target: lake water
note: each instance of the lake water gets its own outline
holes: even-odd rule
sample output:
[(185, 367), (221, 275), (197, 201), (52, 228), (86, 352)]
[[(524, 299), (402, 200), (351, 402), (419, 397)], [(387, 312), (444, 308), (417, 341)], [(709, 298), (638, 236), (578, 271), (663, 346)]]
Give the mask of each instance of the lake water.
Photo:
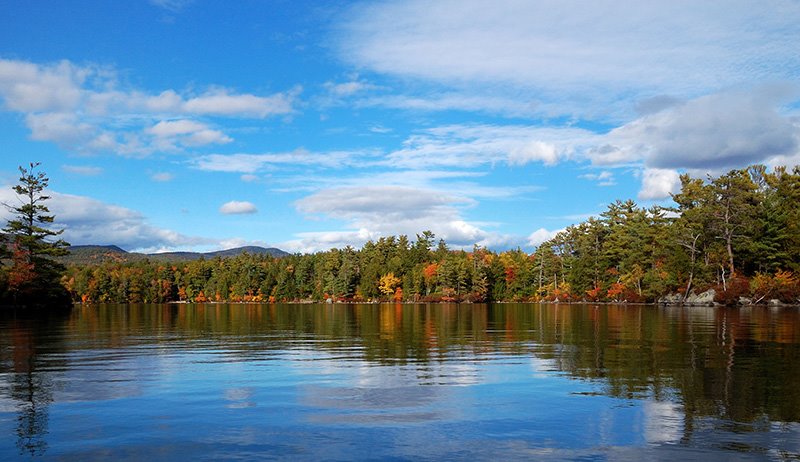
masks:
[(800, 459), (800, 308), (669, 308), (649, 306), (545, 305), (391, 305), (115, 305), (76, 307), (70, 314), (35, 320), (5, 315), (0, 320), (0, 461), (37, 458), (64, 460), (211, 460), (215, 459), (366, 460), (532, 460)]

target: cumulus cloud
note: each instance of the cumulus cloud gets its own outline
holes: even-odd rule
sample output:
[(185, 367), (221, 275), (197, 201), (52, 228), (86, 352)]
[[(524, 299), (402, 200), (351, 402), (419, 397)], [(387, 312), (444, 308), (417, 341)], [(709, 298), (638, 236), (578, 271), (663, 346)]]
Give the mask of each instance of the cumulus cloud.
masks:
[(527, 241), (528, 245), (535, 247), (537, 247), (543, 243), (553, 238), (564, 229), (550, 230), (543, 228), (539, 228), (533, 232), (528, 236)]
[(516, 89), (534, 90), (544, 107), (553, 102), (560, 113), (596, 111), (606, 104), (632, 95), (650, 96), (662, 94), (694, 95), (753, 81), (794, 80), (800, 59), (793, 44), (800, 42), (800, 11), (792, 0), (773, 0), (755, 6), (745, 1), (619, 3), (609, 0), (590, 3), (503, 1), (493, 3), (490, 8), (481, 0), (447, 0), (434, 3), (414, 0), (406, 2), (359, 3), (353, 6), (339, 30), (337, 46), (342, 59), (357, 66), (393, 76), (409, 77), (450, 87), (461, 87), (463, 94), (479, 94), (501, 85)]
[(638, 195), (639, 198), (645, 200), (656, 200), (669, 198), (671, 193), (677, 193), (680, 189), (680, 174), (674, 170), (666, 169), (645, 169), (642, 175), (642, 185)]
[(182, 120), (166, 121), (161, 121), (145, 130), (147, 134), (151, 135), (156, 139), (156, 143), (159, 148), (163, 150), (169, 150), (176, 149), (180, 145), (190, 147), (194, 147), (212, 144), (223, 144), (231, 142), (232, 139), (220, 131), (211, 129), (208, 125), (195, 121), (183, 119)]
[[(206, 238), (187, 236), (177, 232), (152, 225), (140, 212), (119, 206), (105, 203), (89, 197), (48, 191), (51, 198), (46, 205), (56, 217), (56, 227), (64, 229), (62, 238), (75, 245), (99, 244), (97, 245), (113, 244), (129, 250), (150, 250), (158, 248), (167, 248), (171, 249), (184, 248), (200, 245), (214, 245), (216, 241)], [(0, 189), (0, 201), (4, 203), (15, 204), (18, 199), (9, 186)], [(9, 219), (10, 213), (4, 208), (0, 208), (0, 219)]]
[(749, 93), (731, 92), (704, 96), (637, 119), (610, 132), (606, 138), (607, 144), (589, 154), (595, 164), (607, 164), (643, 160), (646, 166), (656, 168), (709, 169), (714, 170), (741, 167), (749, 164), (763, 162), (772, 157), (796, 153), (799, 145), (800, 130), (792, 120), (778, 111), (781, 94), (770, 87)]
[(39, 66), (33, 63), (0, 59), (0, 94), (3, 98), (7, 109), (25, 113), (44, 111), (52, 112), (71, 111), (77, 107), (83, 96), (81, 87), (92, 70), (76, 66), (67, 61), (62, 61), (49, 66)]
[(257, 207), (253, 203), (245, 201), (229, 201), (220, 207), (219, 212), (225, 214), (253, 214), (257, 212)]
[(278, 244), (281, 249), (291, 252), (309, 253), (327, 250), (333, 248), (343, 248), (347, 246), (359, 248), (365, 244), (368, 240), (375, 240), (381, 237), (379, 233), (370, 231), (362, 228), (357, 230), (313, 232), (297, 233), (297, 239), (289, 240)]
[(349, 230), (301, 234), (301, 239), (287, 243), (295, 249), (323, 249), (334, 242), (358, 245), (364, 241), (379, 236), (404, 234), (412, 236), (428, 228), (453, 246), (492, 245), (511, 243), (512, 238), (487, 231), (463, 218), (461, 209), (475, 204), (472, 199), (456, 196), (435, 190), (398, 186), (362, 186), (324, 189), (299, 200), (294, 204), (298, 210), (307, 214), (316, 214), (347, 221)]
[(239, 93), (227, 88), (213, 87), (201, 93), (182, 92), (170, 89), (154, 94), (122, 86), (113, 69), (91, 65), (81, 66), (65, 61), (53, 64), (39, 64), (25, 61), (0, 59), (0, 99), (5, 109), (23, 114), (33, 140), (54, 142), (63, 148), (83, 153), (111, 151), (124, 155), (147, 155), (158, 150), (172, 150), (182, 147), (193, 147), (231, 142), (230, 137), (202, 122), (191, 119), (195, 117), (234, 117), (261, 118), (292, 113), (300, 87), (270, 95)]
[(31, 132), (30, 138), (39, 141), (53, 141), (58, 144), (68, 146), (86, 144), (96, 135), (95, 127), (87, 123), (81, 121), (76, 114), (70, 113), (43, 113), (41, 114), (30, 114), (26, 116), (26, 122)]

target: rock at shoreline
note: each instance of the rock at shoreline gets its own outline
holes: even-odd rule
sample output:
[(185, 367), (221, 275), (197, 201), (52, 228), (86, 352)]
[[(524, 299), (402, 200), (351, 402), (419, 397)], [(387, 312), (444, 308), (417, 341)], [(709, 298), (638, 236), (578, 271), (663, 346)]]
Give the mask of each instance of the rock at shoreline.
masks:
[(688, 305), (699, 306), (713, 306), (716, 293), (715, 289), (710, 289), (706, 291), (696, 295), (693, 293), (688, 297), (685, 303)]
[(660, 297), (658, 300), (658, 304), (663, 305), (679, 305), (682, 300), (682, 295), (678, 294), (671, 294)]
[(684, 302), (682, 294), (672, 294), (663, 296), (657, 300), (660, 305), (680, 305), (682, 304), (688, 306), (713, 306), (716, 293), (715, 289), (710, 289), (697, 295), (693, 292), (689, 294), (689, 295)]

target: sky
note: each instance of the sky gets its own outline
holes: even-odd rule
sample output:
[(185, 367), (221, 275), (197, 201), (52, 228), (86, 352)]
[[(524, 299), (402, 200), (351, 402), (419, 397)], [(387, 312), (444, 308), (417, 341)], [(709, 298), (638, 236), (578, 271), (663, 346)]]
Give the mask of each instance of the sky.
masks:
[(562, 229), (601, 212), (616, 199), (632, 199), (643, 206), (670, 204), (681, 174), (714, 175), (752, 164), (796, 166), (800, 161), (800, 10), (799, 1), (492, 1), (454, 0), (385, 2), (153, 0), (107, 1), (0, 0), (0, 200), (13, 205), (19, 166), (38, 161), (50, 179), (49, 206), (70, 244), (117, 245), (129, 251), (214, 250), (247, 245), (276, 246), (291, 252), (315, 252), (400, 234), (414, 236), (428, 229), (454, 247), (533, 248)]

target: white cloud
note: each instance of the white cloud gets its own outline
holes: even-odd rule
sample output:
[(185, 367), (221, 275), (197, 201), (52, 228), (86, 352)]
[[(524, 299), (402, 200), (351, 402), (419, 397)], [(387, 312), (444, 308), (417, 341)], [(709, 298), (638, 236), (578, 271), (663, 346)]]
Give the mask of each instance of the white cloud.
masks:
[(147, 155), (159, 150), (174, 150), (184, 147), (195, 147), (231, 142), (231, 137), (192, 117), (231, 117), (262, 118), (293, 113), (295, 100), (302, 89), (298, 87), (285, 92), (266, 96), (235, 92), (227, 88), (213, 87), (200, 94), (166, 89), (156, 95), (123, 86), (112, 69), (95, 66), (80, 66), (64, 61), (54, 64), (38, 64), (25, 61), (0, 59), (0, 100), (6, 110), (23, 113), (33, 140), (54, 142), (62, 148), (83, 153), (110, 151), (123, 155), (138, 156)]
[(656, 200), (669, 198), (671, 193), (679, 192), (681, 186), (679, 173), (674, 170), (666, 169), (651, 169), (649, 168), (644, 170), (642, 177), (642, 186), (638, 194), (639, 198), (645, 200)]
[(62, 170), (69, 173), (86, 176), (95, 176), (99, 175), (104, 172), (101, 167), (91, 166), (81, 166), (67, 165), (63, 165)]
[(379, 125), (376, 125), (369, 128), (369, 131), (374, 133), (383, 134), (390, 133), (394, 130), (393, 129)]
[(212, 144), (223, 144), (231, 142), (232, 139), (220, 131), (211, 129), (206, 124), (190, 120), (182, 119), (171, 121), (161, 121), (145, 130), (146, 133), (153, 136), (156, 140), (155, 144), (162, 150), (168, 150), (177, 149), (178, 145), (190, 147), (194, 147)]
[(183, 104), (184, 110), (188, 113), (207, 115), (236, 116), (245, 116), (262, 118), (273, 115), (290, 114), (293, 110), (293, 98), (299, 92), (298, 88), (287, 94), (279, 94), (267, 97), (263, 97), (247, 94), (231, 94), (226, 90), (222, 89), (210, 92), (200, 96), (189, 99)]
[(483, 94), (499, 86), (529, 91), (540, 99), (540, 109), (552, 105), (557, 113), (611, 112), (607, 104), (633, 95), (644, 97), (667, 94), (692, 96), (745, 83), (795, 79), (800, 60), (794, 44), (800, 42), (800, 10), (792, 0), (774, 0), (757, 4), (740, 0), (619, 3), (611, 0), (588, 3), (562, 2), (498, 1), (489, 6), (482, 0), (445, 0), (434, 3), (416, 0), (403, 2), (356, 3), (339, 30), (337, 45), (341, 58), (357, 66), (385, 74), (456, 87), (463, 94)]
[(277, 165), (302, 166), (313, 166), (325, 168), (339, 168), (357, 164), (362, 167), (366, 165), (364, 158), (375, 154), (370, 151), (345, 151), (311, 152), (301, 148), (291, 152), (283, 153), (248, 154), (244, 153), (234, 154), (212, 154), (199, 156), (189, 161), (192, 166), (198, 169), (207, 171), (230, 172), (249, 174)]
[(463, 204), (472, 202), (466, 199), (449, 196), (436, 191), (396, 186), (365, 186), (328, 189), (302, 199), (296, 203), (299, 210), (306, 213), (323, 213), (336, 217), (349, 219), (367, 215), (398, 220), (406, 220), (423, 213), (423, 214), (441, 212), (444, 207), (448, 209), (454, 204)]
[(93, 138), (95, 129), (92, 125), (80, 121), (77, 115), (69, 113), (42, 113), (40, 114), (30, 114), (26, 116), (26, 122), (31, 132), (31, 139), (39, 141), (53, 141), (62, 145), (75, 145), (87, 143)]
[(178, 12), (184, 9), (185, 7), (194, 2), (194, 0), (149, 0), (150, 3), (156, 6), (164, 9), (174, 13)]
[(159, 182), (168, 182), (174, 179), (174, 175), (172, 173), (166, 172), (158, 172), (151, 175), (151, 179), (154, 181)]
[(38, 111), (48, 111), (52, 112), (69, 111), (76, 109), (81, 101), (82, 95), (81, 87), (92, 70), (87, 68), (81, 68), (65, 61), (48, 66), (39, 66), (33, 63), (0, 59), (0, 94), (3, 98), (7, 109), (26, 113)]
[[(128, 250), (138, 250), (160, 248), (174, 249), (191, 247), (199, 245), (210, 245), (217, 242), (211, 239), (187, 236), (174, 231), (154, 226), (139, 212), (120, 206), (108, 204), (89, 197), (47, 191), (51, 198), (46, 204), (55, 218), (55, 227), (64, 231), (61, 237), (72, 244), (77, 245), (93, 244), (98, 245), (113, 244)], [(13, 204), (18, 200), (9, 186), (0, 188), (0, 201)], [(0, 219), (7, 220), (11, 214), (3, 207), (0, 211)]]
[(508, 161), (509, 165), (524, 165), (531, 162), (541, 162), (547, 165), (555, 165), (559, 160), (559, 154), (555, 145), (538, 141), (532, 141), (528, 143), (514, 148), (508, 153)]
[(351, 96), (358, 93), (378, 88), (378, 87), (363, 81), (355, 80), (340, 83), (328, 82), (324, 83), (324, 88), (328, 91), (331, 96), (337, 98), (342, 98)]
[(354, 102), (356, 107), (379, 107), (420, 111), (443, 111), (454, 110), (472, 112), (481, 112), (506, 116), (531, 116), (537, 112), (537, 103), (529, 97), (515, 98), (507, 96), (487, 95), (476, 95), (469, 92), (448, 92), (444, 93), (428, 93), (418, 96), (390, 94), (384, 94), (361, 97)]
[(588, 179), (586, 180), (596, 181), (598, 186), (610, 186), (617, 185), (612, 171), (604, 170), (598, 173), (591, 173), (580, 175), (579, 174), (579, 178)]
[(313, 166), (327, 168), (355, 167), (360, 168), (380, 165), (397, 169), (420, 171), (441, 168), (470, 168), (500, 164), (519, 166), (537, 162), (550, 166), (574, 157), (602, 138), (587, 130), (576, 128), (551, 128), (517, 125), (449, 125), (420, 130), (405, 140), (402, 148), (385, 154), (375, 150), (312, 152), (302, 149), (285, 153), (239, 154), (212, 154), (199, 156), (189, 161), (192, 166), (201, 170), (245, 173), (250, 174), (278, 165), (295, 166)]
[(372, 185), (324, 189), (297, 201), (295, 205), (298, 210), (307, 214), (315, 214), (346, 221), (348, 229), (344, 230), (299, 234), (300, 239), (281, 244), (293, 250), (302, 251), (324, 250), (334, 245), (338, 246), (349, 245), (357, 246), (369, 239), (385, 236), (402, 234), (413, 236), (425, 230), (430, 230), (454, 247), (470, 247), (475, 244), (486, 246), (507, 246), (521, 243), (518, 238), (489, 231), (463, 218), (461, 209), (474, 205), (474, 200), (436, 190), (401, 186), (376, 186)]
[(450, 125), (423, 130), (404, 141), (404, 148), (390, 153), (387, 157), (386, 163), (397, 168), (426, 168), (447, 167), (466, 168), (503, 163), (510, 165), (522, 165), (532, 162), (540, 162), (546, 165), (554, 165), (562, 160), (569, 159), (600, 138), (591, 132), (577, 128), (550, 128), (514, 125), (503, 126), (497, 125)]
[(257, 212), (257, 208), (253, 203), (245, 201), (229, 201), (220, 207), (219, 212), (225, 214), (253, 214)]
[(380, 234), (376, 232), (372, 232), (366, 229), (358, 229), (360, 230), (342, 231), (314, 232), (297, 233), (298, 239), (291, 240), (278, 244), (280, 249), (290, 252), (310, 253), (314, 252), (327, 250), (333, 248), (343, 248), (349, 245), (355, 248), (359, 248), (369, 240), (375, 240), (379, 238)]
[(533, 232), (528, 236), (527, 241), (528, 245), (535, 247), (539, 246), (544, 242), (549, 240), (553, 238), (564, 229), (550, 230), (543, 228), (539, 228)]
[(798, 152), (800, 144), (800, 128), (788, 117), (779, 113), (779, 105), (791, 97), (785, 88), (765, 87), (749, 93), (729, 92), (705, 96), (644, 116), (612, 131), (605, 138), (606, 143), (588, 154), (595, 164), (611, 164), (643, 160), (646, 166), (656, 168), (708, 169), (713, 170), (741, 167), (749, 164), (763, 162), (773, 157), (791, 155)]

